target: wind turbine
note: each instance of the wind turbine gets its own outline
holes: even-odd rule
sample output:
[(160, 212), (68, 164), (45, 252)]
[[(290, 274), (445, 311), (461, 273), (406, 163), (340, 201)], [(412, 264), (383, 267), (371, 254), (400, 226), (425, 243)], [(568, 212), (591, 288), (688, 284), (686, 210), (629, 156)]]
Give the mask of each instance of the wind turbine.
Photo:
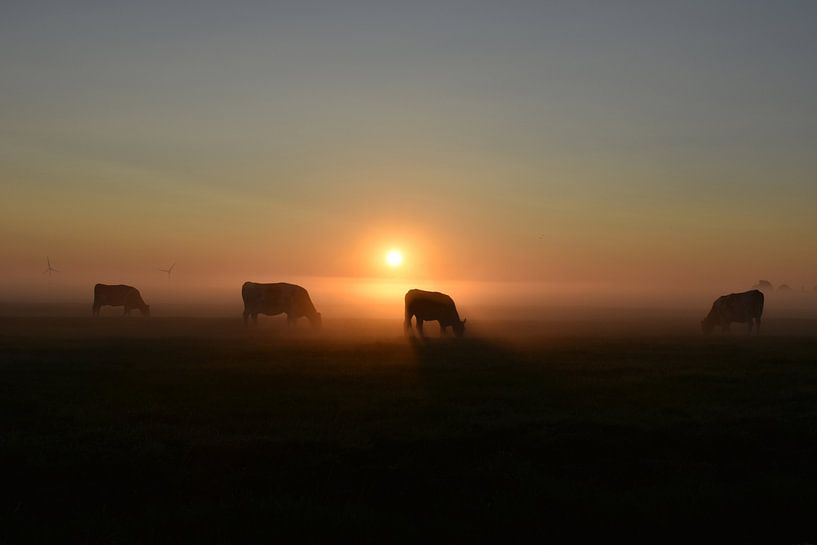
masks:
[(167, 269), (158, 269), (159, 271), (167, 273), (168, 277), (168, 280), (170, 280), (171, 276), (171, 274), (174, 268), (176, 263), (175, 262)]
[(53, 272), (59, 272), (57, 269), (53, 268), (50, 262), (50, 259), (47, 255), (47, 269), (43, 271), (43, 275), (47, 273), (50, 277), (52, 273)]

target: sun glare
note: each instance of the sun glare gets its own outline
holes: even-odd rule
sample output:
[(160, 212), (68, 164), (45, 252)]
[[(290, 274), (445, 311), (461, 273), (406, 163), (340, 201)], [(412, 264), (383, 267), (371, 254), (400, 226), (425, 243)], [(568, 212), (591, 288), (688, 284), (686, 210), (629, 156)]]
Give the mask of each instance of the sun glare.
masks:
[(386, 264), (390, 267), (396, 268), (403, 264), (403, 256), (400, 250), (394, 249), (388, 251), (385, 257)]

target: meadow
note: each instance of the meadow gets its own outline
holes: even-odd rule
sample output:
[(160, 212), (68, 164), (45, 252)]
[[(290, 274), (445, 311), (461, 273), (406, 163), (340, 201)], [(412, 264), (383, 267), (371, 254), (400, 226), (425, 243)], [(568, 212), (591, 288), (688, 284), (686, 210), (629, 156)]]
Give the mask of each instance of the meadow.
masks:
[(557, 328), (542, 324), (488, 324), (462, 339), (404, 339), (398, 321), (326, 321), (326, 331), (316, 334), (303, 327), (288, 332), (282, 321), (267, 320), (257, 329), (245, 330), (237, 318), (0, 318), (0, 543), (170, 543), (447, 541), (456, 542), (525, 540), (586, 543), (592, 541), (800, 543), (817, 541), (817, 341), (814, 322), (769, 320), (763, 337), (747, 338), (741, 333), (704, 338), (690, 328)]

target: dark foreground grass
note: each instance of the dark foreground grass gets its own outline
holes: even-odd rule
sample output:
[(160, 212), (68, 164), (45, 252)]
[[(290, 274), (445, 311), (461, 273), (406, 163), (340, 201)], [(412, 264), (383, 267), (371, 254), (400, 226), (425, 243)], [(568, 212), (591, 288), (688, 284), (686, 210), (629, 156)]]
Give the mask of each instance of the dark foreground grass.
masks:
[(0, 543), (228, 543), (253, 542), (508, 541), (511, 535), (538, 542), (639, 541), (649, 542), (800, 543), (817, 540), (817, 339), (788, 337), (550, 339), (511, 347), (478, 339), (413, 343), (395, 336), (354, 340), (298, 335), (285, 337), (273, 328), (249, 333), (199, 321), (187, 328), (154, 319), (148, 331), (113, 321), (87, 322), (88, 335), (76, 335), (71, 325), (5, 322), (0, 351)]

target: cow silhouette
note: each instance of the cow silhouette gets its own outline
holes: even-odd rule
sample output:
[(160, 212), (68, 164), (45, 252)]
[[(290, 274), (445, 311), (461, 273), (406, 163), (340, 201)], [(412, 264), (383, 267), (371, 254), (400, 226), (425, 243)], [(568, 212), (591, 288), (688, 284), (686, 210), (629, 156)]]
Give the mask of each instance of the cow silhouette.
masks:
[(301, 317), (306, 317), (310, 322), (313, 328), (319, 328), (322, 323), (321, 313), (317, 312), (306, 289), (298, 285), (286, 283), (265, 283), (245, 282), (242, 286), (242, 297), (244, 304), (243, 320), (246, 326), (248, 318), (252, 317), (253, 323), (257, 324), (258, 314), (275, 315), (286, 314), (289, 326), (293, 324)]
[(752, 333), (753, 325), (756, 325), (755, 332), (759, 334), (761, 320), (764, 304), (764, 294), (758, 290), (753, 290), (745, 292), (720, 296), (713, 304), (709, 313), (701, 323), (702, 331), (708, 336), (716, 326), (727, 332), (732, 322), (748, 323), (748, 334)]
[(150, 306), (144, 302), (138, 289), (127, 285), (114, 285), (96, 284), (94, 288), (94, 299), (92, 311), (93, 316), (98, 316), (102, 306), (123, 306), (124, 310), (123, 315), (130, 315), (131, 309), (138, 309), (143, 316), (150, 316)]
[(450, 326), (457, 337), (461, 337), (464, 333), (466, 320), (460, 320), (454, 301), (450, 296), (439, 292), (433, 292), (416, 289), (412, 289), (405, 294), (405, 315), (404, 328), (407, 333), (411, 331), (412, 318), (416, 318), (416, 327), (420, 336), (424, 336), (423, 321), (438, 321), (441, 336), (445, 336), (446, 328)]

